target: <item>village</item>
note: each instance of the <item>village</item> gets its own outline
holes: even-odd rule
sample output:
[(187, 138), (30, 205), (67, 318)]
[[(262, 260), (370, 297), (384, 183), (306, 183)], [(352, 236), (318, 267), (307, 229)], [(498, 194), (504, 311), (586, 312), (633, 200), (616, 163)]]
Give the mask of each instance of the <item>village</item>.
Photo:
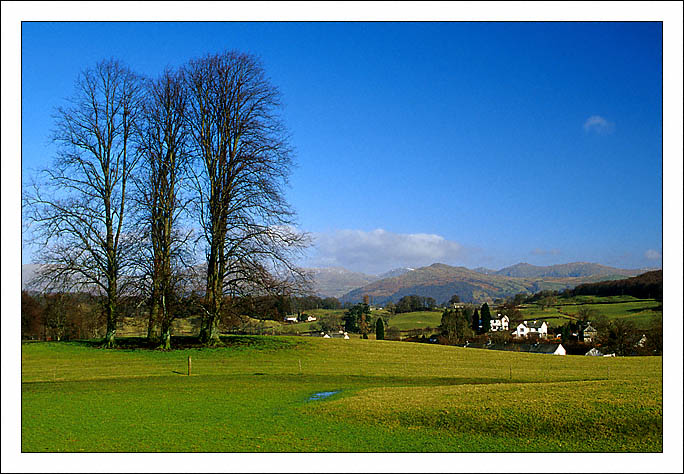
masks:
[[(508, 316), (497, 313), (497, 317), (490, 321), (491, 327), (489, 332), (494, 333), (508, 332), (512, 338), (511, 341), (495, 342), (490, 338), (485, 342), (474, 342), (466, 341), (463, 347), (472, 348), (555, 355), (566, 355), (567, 352), (562, 343), (549, 341), (548, 326), (546, 322), (536, 320), (530, 321), (524, 320), (517, 325), (514, 330), (510, 331), (510, 320)], [(307, 337), (320, 337), (326, 339), (350, 339), (349, 332), (341, 330), (335, 331), (317, 331), (303, 332), (299, 335)], [(597, 331), (589, 323), (580, 334), (573, 334), (586, 344), (594, 341)], [(300, 316), (288, 316), (284, 318), (284, 323), (291, 324), (318, 321), (315, 316), (305, 314)], [(596, 348), (592, 348), (584, 355), (593, 356), (615, 357), (615, 353), (603, 354)], [(437, 336), (428, 337), (427, 342), (434, 343), (438, 342)], [(553, 335), (552, 340), (559, 339), (561, 334)], [(408, 340), (408, 342), (421, 342)], [(640, 344), (645, 342), (641, 339)]]

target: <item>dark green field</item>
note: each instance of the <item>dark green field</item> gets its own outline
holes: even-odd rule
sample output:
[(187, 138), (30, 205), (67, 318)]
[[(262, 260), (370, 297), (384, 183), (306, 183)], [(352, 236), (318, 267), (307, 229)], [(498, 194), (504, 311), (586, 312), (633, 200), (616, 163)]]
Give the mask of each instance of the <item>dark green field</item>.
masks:
[[(368, 340), (336, 340), (289, 337), (226, 337), (226, 347), (213, 349), (187, 349), (165, 352), (137, 349), (102, 350), (85, 343), (32, 343), (22, 345), (22, 451), (27, 452), (146, 452), (169, 451), (264, 452), (578, 452), (657, 452), (663, 450), (662, 357), (601, 358), (513, 353), (434, 345)], [(336, 392), (332, 397), (311, 401), (309, 397), (320, 392)], [(192, 376), (187, 376), (187, 358), (192, 356)]]

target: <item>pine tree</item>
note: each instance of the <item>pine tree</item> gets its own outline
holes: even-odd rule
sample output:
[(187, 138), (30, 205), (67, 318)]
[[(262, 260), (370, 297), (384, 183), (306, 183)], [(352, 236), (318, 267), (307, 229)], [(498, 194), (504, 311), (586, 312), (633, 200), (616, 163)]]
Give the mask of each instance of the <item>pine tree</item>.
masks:
[(382, 317), (377, 318), (376, 327), (376, 340), (384, 340), (385, 338), (385, 326)]
[(482, 327), (481, 332), (486, 333), (490, 331), (491, 327), (491, 316), (488, 304), (484, 303), (481, 308), (481, 313)]
[(375, 323), (375, 340), (378, 341), (383, 341), (385, 338), (385, 322), (381, 319), (383, 318), (378, 318), (378, 319)]
[(477, 334), (480, 330), (480, 317), (477, 309), (476, 308), (472, 316), (471, 327), (473, 331)]

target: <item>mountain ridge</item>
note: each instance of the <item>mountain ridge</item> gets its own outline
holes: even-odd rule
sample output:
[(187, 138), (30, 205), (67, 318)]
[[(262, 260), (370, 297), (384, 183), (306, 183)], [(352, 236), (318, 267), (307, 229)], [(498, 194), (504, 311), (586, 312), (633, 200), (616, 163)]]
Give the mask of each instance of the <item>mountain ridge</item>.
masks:
[[(628, 270), (585, 262), (578, 262), (545, 266), (535, 266), (523, 262), (497, 270), (480, 267), (471, 269), (461, 266), (454, 266), (438, 263), (415, 269), (406, 267), (394, 269), (379, 275), (370, 275), (360, 272), (356, 272), (340, 267), (304, 268), (314, 281), (314, 293), (320, 296), (338, 298), (343, 302), (361, 301), (364, 294), (369, 294), (377, 302), (397, 301), (400, 297), (410, 294), (433, 297), (440, 303), (447, 300), (454, 294), (458, 294), (465, 301), (481, 301), (511, 296), (519, 292), (535, 292), (544, 289), (558, 289), (571, 288), (580, 284), (635, 276), (651, 269)], [(28, 284), (40, 266), (36, 264), (23, 264), (22, 269), (22, 289), (27, 289)]]
[(573, 263), (554, 265), (544, 267), (521, 263), (490, 273), (485, 273), (460, 266), (451, 266), (439, 263), (416, 269), (404, 275), (375, 281), (347, 293), (341, 297), (341, 302), (354, 302), (361, 301), (364, 294), (368, 294), (379, 304), (398, 301), (401, 297), (413, 294), (434, 298), (439, 303), (446, 301), (455, 293), (465, 302), (479, 302), (512, 296), (519, 292), (532, 293), (544, 290), (560, 290), (577, 286), (584, 283), (591, 283), (603, 280), (611, 280), (635, 276), (648, 270), (646, 269), (622, 269), (584, 262)]

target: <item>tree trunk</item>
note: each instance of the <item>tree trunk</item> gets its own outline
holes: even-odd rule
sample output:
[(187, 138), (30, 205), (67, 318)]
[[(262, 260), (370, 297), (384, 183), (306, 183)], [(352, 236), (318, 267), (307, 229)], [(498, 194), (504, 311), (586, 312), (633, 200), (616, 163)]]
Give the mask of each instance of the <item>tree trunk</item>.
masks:
[(205, 344), (214, 345), (220, 343), (218, 323), (220, 319), (221, 306), (222, 298), (221, 273), (218, 262), (218, 249), (212, 249), (208, 263), (207, 286), (207, 299), (208, 306), (207, 313), (203, 319), (203, 324), (199, 339)]
[(149, 319), (148, 326), (147, 339), (149, 344), (152, 345), (158, 341), (159, 335), (159, 317), (159, 306), (158, 302), (157, 293), (154, 289), (151, 299)]
[(150, 317), (148, 325), (147, 338), (149, 344), (152, 345), (158, 341), (160, 337), (159, 327), (156, 321), (156, 316), (157, 310), (155, 305), (151, 311)]
[(116, 322), (108, 316), (107, 319), (107, 330), (104, 343), (104, 348), (114, 348), (115, 344)]
[(117, 289), (116, 280), (110, 279), (108, 292), (107, 293), (106, 320), (107, 318), (107, 332), (105, 338), (105, 348), (113, 348), (115, 345), (115, 335), (117, 328), (117, 303), (116, 299), (117, 293)]
[(170, 327), (167, 326), (162, 329), (160, 349), (165, 350), (170, 350), (171, 348), (171, 342)]

